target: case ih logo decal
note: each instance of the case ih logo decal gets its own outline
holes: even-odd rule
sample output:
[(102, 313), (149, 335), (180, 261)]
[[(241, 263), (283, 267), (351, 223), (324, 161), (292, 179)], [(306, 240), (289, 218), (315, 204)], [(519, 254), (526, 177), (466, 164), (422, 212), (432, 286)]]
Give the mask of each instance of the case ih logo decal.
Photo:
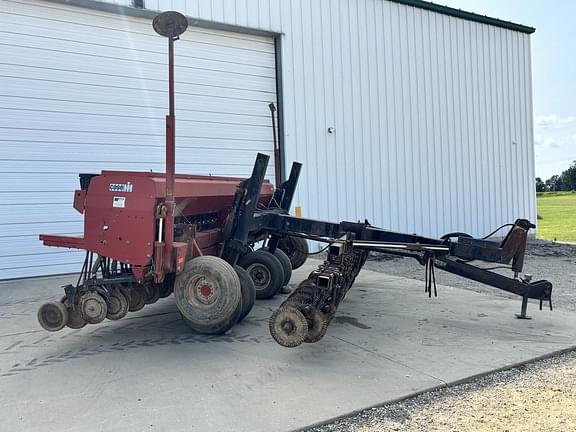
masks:
[(124, 184), (115, 183), (111, 183), (109, 186), (109, 191), (112, 192), (123, 192), (127, 193), (132, 192), (133, 188), (132, 182), (128, 182)]

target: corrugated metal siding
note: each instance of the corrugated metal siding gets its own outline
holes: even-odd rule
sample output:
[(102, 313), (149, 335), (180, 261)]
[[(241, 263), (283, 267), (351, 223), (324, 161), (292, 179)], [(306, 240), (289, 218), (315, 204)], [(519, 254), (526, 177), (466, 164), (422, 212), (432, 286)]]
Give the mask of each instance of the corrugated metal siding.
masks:
[[(382, 0), (291, 0), (197, 1), (146, 0), (146, 7), (155, 10), (177, 9), (192, 17), (282, 33), (282, 54), (286, 161), (299, 160), (305, 163), (296, 205), (302, 205), (306, 216), (332, 219), (368, 219), (375, 224), (393, 229), (436, 236), (449, 231), (459, 230), (481, 235), (504, 223), (523, 216), (535, 221), (535, 209), (530, 50), (530, 35)], [(336, 128), (333, 136), (327, 133), (328, 126)]]
[[(164, 119), (167, 109), (167, 41), (154, 33), (148, 20), (35, 1), (1, 1), (0, 7), (0, 278), (78, 271), (84, 255), (74, 251), (43, 247), (37, 238), (39, 233), (82, 233), (82, 216), (72, 208), (73, 190), (78, 187), (78, 172), (98, 172), (103, 169), (164, 171)], [(189, 31), (176, 45), (177, 171), (219, 175), (246, 176), (251, 172), (255, 153), (259, 151), (271, 153), (272, 149), (268, 102), (276, 101), (275, 50), (273, 39), (198, 28)]]
[[(300, 159), (305, 165), (295, 205), (301, 205), (305, 216), (334, 220), (367, 218), (374, 224), (393, 229), (435, 236), (455, 230), (481, 235), (520, 216), (535, 220), (534, 170), (529, 35), (382, 0), (212, 0), (146, 0), (146, 8), (153, 10), (178, 10), (194, 18), (281, 33), (286, 162)], [(130, 6), (130, 0), (118, 0), (111, 2)], [(335, 134), (327, 134), (328, 127), (335, 127)], [(99, 29), (94, 29), (90, 34), (96, 38)]]

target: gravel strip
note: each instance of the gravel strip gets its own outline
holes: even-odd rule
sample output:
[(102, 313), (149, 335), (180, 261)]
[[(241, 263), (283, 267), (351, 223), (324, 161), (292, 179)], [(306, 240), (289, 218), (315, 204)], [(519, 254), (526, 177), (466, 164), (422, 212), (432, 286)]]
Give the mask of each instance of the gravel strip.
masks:
[(309, 432), (386, 432), (391, 431), (410, 432), (465, 432), (470, 431), (505, 432), (523, 432), (527, 431), (566, 432), (576, 430), (576, 352), (572, 352), (520, 367), (492, 374), (465, 384), (444, 388), (393, 404), (367, 410), (356, 415), (330, 424), (309, 429)]

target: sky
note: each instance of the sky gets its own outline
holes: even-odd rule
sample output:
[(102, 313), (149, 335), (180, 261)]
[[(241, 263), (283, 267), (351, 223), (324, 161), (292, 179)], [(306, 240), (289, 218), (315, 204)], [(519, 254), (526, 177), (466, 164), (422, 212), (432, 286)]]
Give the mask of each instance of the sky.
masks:
[(544, 180), (567, 169), (572, 161), (576, 160), (576, 2), (575, 0), (432, 0), (437, 3), (534, 27), (536, 31), (531, 37), (532, 57), (536, 170), (536, 175)]

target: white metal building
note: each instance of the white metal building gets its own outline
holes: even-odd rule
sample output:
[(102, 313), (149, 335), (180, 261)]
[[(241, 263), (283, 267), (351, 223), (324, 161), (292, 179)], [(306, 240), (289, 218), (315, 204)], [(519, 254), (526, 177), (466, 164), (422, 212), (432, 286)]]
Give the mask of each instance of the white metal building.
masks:
[(368, 220), (376, 226), (434, 236), (457, 230), (479, 235), (518, 217), (535, 218), (530, 36), (534, 29), (417, 0), (123, 0), (108, 1), (76, 0), (0, 0), (0, 279), (78, 271), (83, 256), (79, 252), (42, 247), (38, 233), (81, 233), (82, 217), (72, 209), (73, 190), (78, 187), (78, 173), (105, 169), (164, 170), (164, 117), (167, 108), (166, 41), (153, 32), (150, 21), (160, 10), (178, 10), (190, 18), (191, 27), (176, 44), (177, 172), (248, 175), (257, 151), (272, 153), (269, 102), (279, 103), (284, 171), (294, 159), (305, 163), (295, 204), (302, 207), (304, 216), (333, 220)]

